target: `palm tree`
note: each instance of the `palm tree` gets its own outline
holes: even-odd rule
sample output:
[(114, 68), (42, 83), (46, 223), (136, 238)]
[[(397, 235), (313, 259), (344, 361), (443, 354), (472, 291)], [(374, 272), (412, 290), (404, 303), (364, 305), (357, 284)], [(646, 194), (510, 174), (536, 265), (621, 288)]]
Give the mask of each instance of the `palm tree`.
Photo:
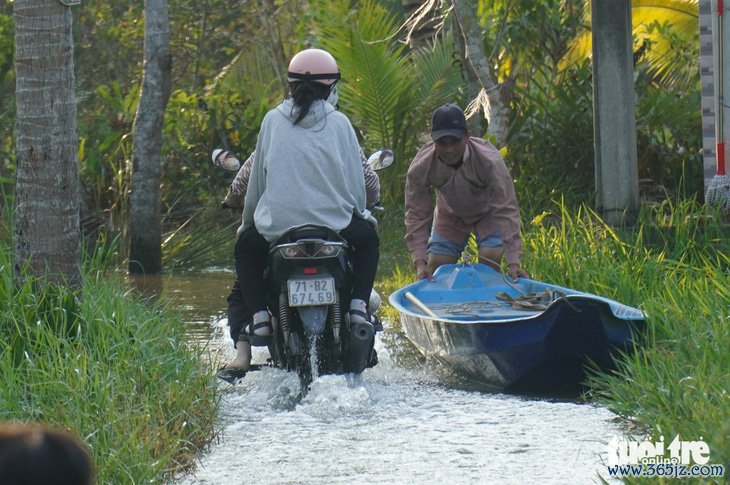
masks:
[(26, 276), (45, 276), (50, 283), (66, 284), (73, 287), (80, 285), (80, 253), (78, 146), (74, 78), (72, 27), (72, 15), (70, 9), (56, 0), (15, 0), (13, 11), (15, 23), (16, 69), (16, 154), (17, 158), (14, 256), (17, 275), (22, 278)]

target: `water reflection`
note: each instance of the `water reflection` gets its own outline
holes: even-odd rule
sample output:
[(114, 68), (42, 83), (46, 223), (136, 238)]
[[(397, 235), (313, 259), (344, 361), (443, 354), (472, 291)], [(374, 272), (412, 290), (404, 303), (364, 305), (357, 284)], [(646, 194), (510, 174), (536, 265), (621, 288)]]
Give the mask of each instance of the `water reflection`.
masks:
[(183, 320), (189, 328), (190, 336), (207, 341), (211, 335), (211, 322), (218, 320), (226, 314), (226, 300), (235, 278), (235, 273), (231, 270), (213, 268), (200, 271), (161, 275), (127, 275), (127, 284), (145, 298), (156, 299), (161, 297), (176, 311), (182, 315)]

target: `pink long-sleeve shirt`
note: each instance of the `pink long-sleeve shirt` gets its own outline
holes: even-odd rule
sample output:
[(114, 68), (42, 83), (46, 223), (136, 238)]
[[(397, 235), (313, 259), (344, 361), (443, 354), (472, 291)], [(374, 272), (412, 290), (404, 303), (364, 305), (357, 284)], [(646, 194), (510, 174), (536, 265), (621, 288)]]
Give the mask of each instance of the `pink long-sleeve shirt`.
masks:
[[(429, 232), (431, 224), (440, 235), (459, 244), (472, 228), (482, 237), (498, 232), (502, 238), (507, 264), (520, 263), (522, 251), (521, 222), (513, 182), (503, 159), (495, 147), (479, 138), (471, 137), (468, 141), (462, 165), (457, 168), (452, 167), (437, 159), (434, 142), (430, 142), (423, 146), (412, 161), (407, 174), (405, 197), (406, 212), (405, 217), (406, 234), (405, 240), (413, 261), (426, 258)], [(434, 212), (431, 188), (436, 188), (436, 206)]]

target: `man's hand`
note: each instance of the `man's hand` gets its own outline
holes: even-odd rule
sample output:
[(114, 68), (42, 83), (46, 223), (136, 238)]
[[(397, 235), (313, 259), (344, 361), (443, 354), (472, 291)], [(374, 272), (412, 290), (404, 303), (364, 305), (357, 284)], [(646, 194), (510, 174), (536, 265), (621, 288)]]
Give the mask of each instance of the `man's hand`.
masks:
[(429, 268), (425, 259), (419, 259), (414, 263), (416, 270), (418, 280), (424, 279), (426, 278), (430, 281), (434, 281), (433, 273)]
[(519, 264), (513, 263), (508, 265), (509, 274), (511, 275), (513, 282), (517, 282), (519, 277), (529, 278), (529, 275), (521, 268)]

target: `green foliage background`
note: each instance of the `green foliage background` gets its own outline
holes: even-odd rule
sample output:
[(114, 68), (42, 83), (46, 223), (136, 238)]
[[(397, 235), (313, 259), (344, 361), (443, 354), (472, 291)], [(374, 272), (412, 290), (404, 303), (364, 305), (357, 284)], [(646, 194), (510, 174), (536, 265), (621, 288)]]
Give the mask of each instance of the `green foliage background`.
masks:
[[(261, 117), (284, 97), (286, 63), (294, 52), (309, 45), (333, 51), (342, 69), (341, 106), (357, 129), (366, 152), (388, 145), (396, 152), (396, 167), (382, 174), (385, 199), (401, 204), (404, 177), (409, 161), (425, 138), (432, 109), (450, 100), (466, 105), (467, 79), (453, 36), (452, 21), (448, 15), (430, 50), (412, 52), (404, 42), (403, 15), (400, 1), (366, 0), (241, 2), (233, 5), (224, 0), (169, 0), (174, 87), (166, 115), (162, 192), (164, 225), (169, 234), (182, 235), (194, 227), (208, 205), (214, 205), (223, 195), (231, 174), (214, 170), (208, 156), (214, 147), (233, 149), (243, 160), (252, 151)], [(524, 214), (533, 215), (552, 200), (564, 197), (568, 204), (593, 203), (592, 84), (590, 62), (590, 2), (479, 0), (474, 7), (484, 33), (484, 49), (496, 66), (500, 80), (514, 79), (513, 117), (505, 154), (516, 182)], [(75, 61), (79, 119), (80, 157), (85, 219), (124, 237), (130, 172), (131, 126), (139, 98), (143, 36), (143, 5), (138, 2), (86, 2), (74, 9)], [(639, 171), (654, 195), (666, 192), (702, 199), (702, 177), (696, 0), (669, 0), (654, 2), (633, 1), (635, 46)], [(13, 137), (13, 39), (12, 2), (5, 0), (0, 11), (0, 85), (5, 95), (0, 98), (0, 177), (11, 189), (14, 170)]]

